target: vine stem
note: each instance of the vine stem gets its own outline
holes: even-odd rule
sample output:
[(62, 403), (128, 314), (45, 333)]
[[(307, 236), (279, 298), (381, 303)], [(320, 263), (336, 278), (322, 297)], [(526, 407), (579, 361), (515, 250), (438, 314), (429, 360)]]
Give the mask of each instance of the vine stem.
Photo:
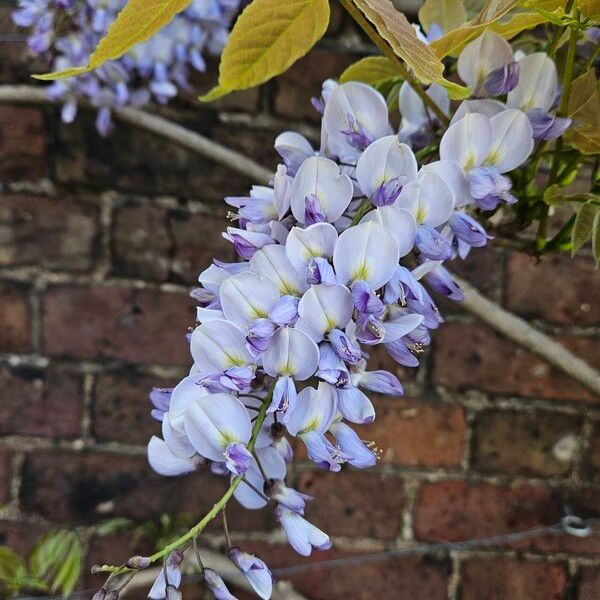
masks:
[[(243, 479), (243, 475), (238, 475), (231, 482), (230, 486), (219, 500), (215, 503), (210, 511), (193, 527), (175, 541), (148, 557), (149, 563), (151, 564), (167, 556), (173, 551), (196, 538), (216, 516), (220, 514), (224, 509)], [(264, 399), (257, 417), (254, 423), (250, 440), (247, 445), (248, 449), (253, 452), (259, 434), (266, 417), (268, 408), (271, 402), (274, 388), (274, 382)], [(103, 565), (95, 569), (95, 573), (108, 572), (115, 574), (120, 574), (134, 570), (126, 566), (119, 566)]]
[(435, 102), (425, 92), (419, 83), (408, 70), (400, 59), (367, 19), (353, 3), (352, 0), (339, 0), (344, 8), (383, 54), (393, 63), (398, 70), (399, 74), (406, 79), (425, 105), (433, 111), (442, 124), (448, 127), (449, 119)]

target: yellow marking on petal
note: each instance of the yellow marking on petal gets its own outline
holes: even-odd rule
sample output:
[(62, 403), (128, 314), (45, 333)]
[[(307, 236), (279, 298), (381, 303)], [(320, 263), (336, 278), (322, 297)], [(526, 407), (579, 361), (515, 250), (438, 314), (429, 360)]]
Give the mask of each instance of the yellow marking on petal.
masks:
[(490, 166), (498, 163), (500, 159), (501, 158), (500, 153), (498, 148), (491, 150), (485, 159), (482, 164), (486, 166)]
[(357, 281), (368, 280), (370, 274), (370, 270), (365, 260), (354, 272), (352, 277), (352, 281)]
[(415, 218), (418, 224), (420, 224), (424, 222), (426, 217), (426, 212), (423, 207), (420, 206), (417, 211)]
[(285, 279), (280, 279), (281, 284), (280, 288), (280, 292), (285, 295), (300, 296), (300, 291), (294, 285), (294, 284), (289, 281), (283, 280)]
[(236, 356), (225, 353), (226, 358), (229, 366), (233, 367), (234, 366), (244, 366), (246, 365), (246, 361), (243, 357), (239, 356)]
[(464, 166), (464, 170), (467, 171), (471, 169), (474, 166), (476, 158), (474, 154), (470, 151), (466, 158), (466, 160)]

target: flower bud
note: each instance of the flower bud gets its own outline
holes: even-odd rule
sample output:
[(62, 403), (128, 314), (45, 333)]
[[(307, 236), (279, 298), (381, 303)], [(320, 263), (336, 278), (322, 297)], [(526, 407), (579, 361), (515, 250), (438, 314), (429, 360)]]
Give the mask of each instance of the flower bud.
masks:
[(166, 590), (166, 600), (181, 600), (182, 598), (182, 594), (180, 590), (174, 586), (172, 585), (167, 585)]
[(105, 592), (104, 588), (102, 588), (99, 590), (93, 595), (92, 600), (105, 600), (106, 594), (106, 590)]
[(112, 591), (107, 592), (104, 598), (104, 600), (118, 600), (119, 596), (119, 592), (115, 590), (110, 590)]
[(137, 555), (128, 559), (127, 563), (126, 563), (129, 568), (136, 569), (145, 569), (150, 565), (150, 561), (148, 557), (145, 557)]

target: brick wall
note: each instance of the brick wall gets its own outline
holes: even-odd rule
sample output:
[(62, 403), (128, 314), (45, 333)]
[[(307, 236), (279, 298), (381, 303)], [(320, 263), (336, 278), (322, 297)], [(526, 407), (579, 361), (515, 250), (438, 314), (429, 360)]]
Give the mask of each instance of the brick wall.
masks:
[[(62, 125), (54, 108), (0, 106), (0, 504), (0, 541), (22, 551), (42, 532), (57, 525), (84, 526), (114, 515), (142, 521), (164, 513), (201, 515), (224, 488), (224, 480), (205, 474), (170, 480), (153, 475), (146, 464), (144, 445), (158, 427), (148, 414), (147, 390), (153, 385), (173, 385), (185, 372), (190, 362), (183, 335), (194, 320), (194, 305), (186, 294), (212, 255), (229, 260), (232, 251), (217, 233), (224, 227), (223, 196), (242, 193), (251, 182), (142, 131), (122, 127), (105, 141), (95, 134), (92, 116), (82, 112), (73, 126)], [(382, 460), (372, 471), (346, 471), (340, 475), (318, 472), (302, 460), (292, 467), (291, 482), (319, 498), (307, 516), (334, 536), (335, 550), (313, 556), (314, 561), (427, 542), (488, 536), (556, 522), (568, 507), (583, 516), (600, 516), (600, 400), (544, 362), (491, 331), (449, 302), (440, 302), (447, 318), (418, 370), (400, 372), (407, 391), (405, 398), (376, 398), (377, 420), (365, 433), (382, 449)], [(292, 577), (293, 583), (311, 599), (485, 598), (500, 599), (600, 598), (600, 539), (544, 536), (529, 541), (495, 546), (484, 550), (392, 558), (342, 569), (318, 569)], [(540, 263), (493, 246), (476, 252), (457, 270), (490, 297), (529, 320), (599, 367), (600, 281), (590, 258), (547, 257)], [(167, 111), (173, 118), (272, 167), (275, 163), (271, 142), (279, 131), (294, 126), (314, 136), (317, 120), (308, 103), (325, 77), (337, 74), (356, 57), (357, 39), (336, 12), (329, 40), (273, 83), (207, 107), (181, 103)], [(260, 552), (275, 568), (303, 561), (282, 543), (268, 510), (249, 512), (232, 505), (229, 518), (240, 544)], [(88, 539), (86, 563), (121, 560), (135, 551), (125, 535)], [(22, 46), (4, 44), (0, 58), (0, 82), (25, 80)], [(219, 542), (219, 527), (211, 527), (207, 539)], [(82, 587), (102, 582), (86, 574)], [(394, 368), (382, 353), (373, 361)], [(0, 20), (7, 29), (6, 6)], [(346, 52), (332, 51), (343, 42)]]

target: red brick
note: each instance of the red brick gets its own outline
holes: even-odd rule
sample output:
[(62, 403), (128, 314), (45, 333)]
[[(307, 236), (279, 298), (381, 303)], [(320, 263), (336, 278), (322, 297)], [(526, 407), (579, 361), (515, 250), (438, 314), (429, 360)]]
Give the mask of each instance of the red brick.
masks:
[(373, 424), (361, 430), (361, 436), (372, 439), (380, 450), (382, 463), (399, 464), (407, 466), (432, 468), (443, 467), (455, 467), (459, 465), (463, 455), (466, 426), (463, 408), (457, 406), (427, 403), (417, 400), (394, 399), (377, 397), (374, 401), (377, 416)]
[(493, 411), (478, 415), (474, 429), (473, 467), (483, 471), (502, 472), (523, 475), (539, 475), (543, 476), (564, 475), (570, 472), (580, 441), (579, 434), (580, 420), (567, 415), (540, 413), (519, 413), (504, 411)]
[(495, 557), (490, 559), (469, 559), (462, 564), (459, 599), (464, 600), (498, 600), (502, 599), (519, 600), (558, 600), (565, 597), (567, 582), (567, 572), (564, 564), (547, 564), (539, 562), (528, 562), (516, 559)]
[(7, 502), (9, 498), (10, 490), (10, 482), (12, 474), (12, 454), (10, 450), (0, 447), (0, 503)]
[(384, 476), (366, 471), (353, 471), (347, 470), (340, 474), (325, 472), (306, 472), (301, 475), (299, 481), (299, 489), (303, 492), (315, 496), (315, 501), (309, 504), (306, 517), (331, 535), (370, 537), (381, 539), (392, 539), (399, 535), (402, 524), (402, 510), (404, 498), (403, 481), (396, 476)]
[(132, 373), (101, 375), (95, 387), (93, 405), (93, 434), (99, 441), (117, 441), (130, 444), (147, 444), (151, 436), (160, 434), (160, 424), (150, 416), (151, 404), (148, 398), (149, 391), (153, 387), (170, 387), (178, 382), (161, 380), (155, 377), (137, 375)]
[(172, 268), (173, 273), (176, 278), (188, 283), (195, 283), (200, 273), (210, 265), (215, 258), (227, 261), (234, 261), (236, 257), (232, 244), (224, 239), (221, 234), (226, 228), (228, 224), (224, 211), (210, 211), (214, 214), (187, 214), (183, 212), (177, 212), (170, 218), (170, 227), (175, 245)]
[(80, 376), (58, 371), (49, 371), (28, 367), (0, 367), (0, 387), (3, 391), (0, 415), (0, 434), (7, 435), (15, 434), (70, 438), (80, 436), (82, 409), (82, 382)]
[(83, 270), (90, 267), (97, 233), (97, 210), (93, 207), (79, 204), (69, 200), (16, 194), (14, 195), (0, 195), (0, 265), (33, 265), (48, 269), (75, 270)]
[(47, 291), (43, 303), (43, 341), (45, 352), (51, 355), (70, 356), (81, 358), (116, 358), (139, 363), (155, 363), (184, 366), (190, 363), (189, 348), (184, 336), (188, 326), (194, 325), (193, 302), (184, 294), (161, 292), (149, 289), (128, 289), (110, 286), (65, 286), (52, 287)]
[[(113, 453), (79, 453), (60, 451), (37, 451), (27, 455), (23, 469), (23, 480), (21, 490), (21, 503), (24, 510), (34, 512), (60, 523), (92, 523), (115, 516), (127, 517), (139, 522), (157, 518), (164, 513), (176, 517), (187, 513), (193, 522), (205, 515), (224, 492), (228, 485), (229, 478), (215, 476), (208, 472), (197, 473), (182, 477), (161, 477), (151, 471), (145, 457), (126, 456)], [(228, 514), (232, 528), (242, 531), (250, 529), (265, 530), (273, 526), (272, 510), (248, 511), (232, 500)], [(221, 530), (221, 523), (217, 521), (212, 529)]]
[(32, 349), (31, 338), (30, 308), (28, 298), (28, 288), (19, 284), (8, 282), (0, 282), (0, 332), (0, 352), (26, 353)]
[(44, 176), (47, 172), (46, 163), (46, 144), (45, 121), (42, 113), (39, 109), (8, 106), (0, 106), (0, 177), (4, 180), (34, 180)]
[(48, 526), (38, 522), (16, 521), (0, 521), (0, 546), (7, 546), (22, 556), (26, 555), (40, 538), (48, 531)]
[[(530, 353), (484, 326), (475, 326), (449, 322), (435, 332), (434, 377), (436, 383), (461, 391), (473, 388), (493, 393), (512, 394), (549, 399), (558, 399), (578, 401), (597, 401), (598, 399), (567, 376)], [(575, 353), (596, 366), (600, 366), (600, 356), (597, 351), (598, 341), (591, 338), (564, 338), (557, 339)]]
[(591, 566), (582, 568), (579, 578), (578, 590), (578, 594), (577, 596), (578, 600), (598, 600), (600, 588), (600, 567), (593, 567)]
[(597, 300), (600, 296), (600, 279), (591, 258), (578, 257), (573, 258), (561, 255), (549, 255), (538, 261), (521, 253), (513, 253), (508, 265), (508, 282), (506, 296), (509, 309), (520, 314), (527, 319), (539, 319), (568, 326), (579, 325), (589, 326), (600, 324), (600, 304)]
[(329, 77), (338, 78), (345, 68), (355, 61), (359, 57), (328, 50), (317, 50), (308, 54), (299, 60), (288, 70), (275, 80), (277, 89), (274, 101), (275, 111), (281, 116), (296, 119), (308, 119), (314, 122), (320, 122), (320, 116), (311, 103), (311, 97), (320, 97), (322, 82)]
[(114, 272), (119, 274), (142, 279), (163, 281), (168, 278), (170, 265), (171, 245), (167, 224), (167, 215), (166, 210), (153, 206), (146, 206), (142, 203), (123, 207), (117, 210), (114, 219), (113, 244), (113, 256)]
[(435, 483), (423, 483), (418, 493), (414, 522), (415, 533), (418, 539), (435, 541), (446, 540), (450, 541), (465, 540), (527, 529), (534, 526), (555, 524), (560, 518), (561, 512), (558, 500), (554, 498), (549, 490), (541, 486), (525, 485), (509, 488), (486, 483), (472, 484), (461, 481), (444, 481)]
[[(429, 556), (392, 557), (388, 558), (319, 567), (319, 563), (323, 561), (355, 558), (374, 551), (369, 549), (351, 552), (334, 548), (323, 552), (314, 551), (310, 557), (305, 558), (295, 553), (289, 546), (269, 545), (261, 542), (244, 541), (239, 544), (244, 549), (258, 555), (273, 569), (276, 580), (290, 581), (296, 590), (312, 600), (412, 600), (416, 599), (441, 600), (447, 599), (447, 589), (450, 566), (446, 560), (439, 560)], [(307, 564), (311, 567), (297, 572), (278, 572), (279, 568), (294, 567)]]

